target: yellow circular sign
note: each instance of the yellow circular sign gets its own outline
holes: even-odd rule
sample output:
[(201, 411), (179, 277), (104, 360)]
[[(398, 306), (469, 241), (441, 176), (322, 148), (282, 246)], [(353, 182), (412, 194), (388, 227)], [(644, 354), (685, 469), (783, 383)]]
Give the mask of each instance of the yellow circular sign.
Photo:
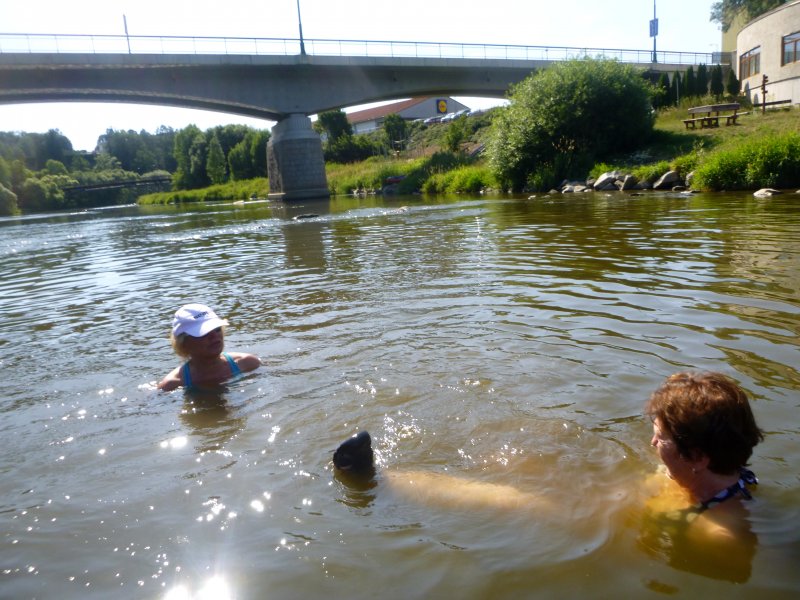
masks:
[(439, 113), (446, 113), (447, 111), (447, 101), (443, 99), (442, 99), (438, 101), (438, 103), (437, 108)]

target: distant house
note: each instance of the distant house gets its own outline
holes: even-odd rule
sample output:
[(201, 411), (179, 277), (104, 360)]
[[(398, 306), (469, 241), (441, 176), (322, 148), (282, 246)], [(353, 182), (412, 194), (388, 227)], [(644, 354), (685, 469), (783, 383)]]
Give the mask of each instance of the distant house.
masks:
[(423, 119), (439, 116), (440, 117), (450, 113), (470, 108), (449, 97), (425, 97), (423, 98), (415, 98), (349, 113), (347, 114), (347, 118), (353, 128), (353, 132), (357, 134), (370, 132), (381, 128), (386, 117), (391, 114), (397, 114), (404, 119), (408, 120)]

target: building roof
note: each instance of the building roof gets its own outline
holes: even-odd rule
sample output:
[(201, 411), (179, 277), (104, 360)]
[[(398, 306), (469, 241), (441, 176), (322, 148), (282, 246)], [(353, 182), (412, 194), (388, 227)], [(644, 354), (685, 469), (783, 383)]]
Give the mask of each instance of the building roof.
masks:
[(348, 120), (351, 124), (360, 123), (371, 121), (393, 114), (398, 114), (402, 111), (421, 103), (429, 99), (429, 97), (423, 97), (419, 98), (415, 98), (349, 113), (346, 115)]

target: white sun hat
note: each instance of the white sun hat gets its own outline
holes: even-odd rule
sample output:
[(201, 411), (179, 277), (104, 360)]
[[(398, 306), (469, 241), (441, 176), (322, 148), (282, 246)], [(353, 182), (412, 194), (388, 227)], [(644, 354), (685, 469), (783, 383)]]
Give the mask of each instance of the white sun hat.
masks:
[(186, 334), (193, 337), (202, 337), (217, 328), (228, 325), (227, 321), (218, 317), (210, 307), (200, 304), (187, 304), (178, 309), (175, 314), (172, 323), (172, 332), (175, 337), (181, 334)]

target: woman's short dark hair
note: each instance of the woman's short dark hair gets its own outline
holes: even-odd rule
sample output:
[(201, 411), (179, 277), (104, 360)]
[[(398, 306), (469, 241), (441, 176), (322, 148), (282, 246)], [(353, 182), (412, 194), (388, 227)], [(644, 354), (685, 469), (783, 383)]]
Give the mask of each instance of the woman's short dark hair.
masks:
[(734, 381), (721, 373), (711, 372), (700, 373), (680, 372), (672, 375), (652, 394), (645, 409), (651, 418), (659, 420), (659, 426), (673, 438), (681, 455), (687, 458), (696, 458), (700, 455), (706, 455), (709, 459), (708, 469), (719, 474), (731, 474), (746, 466), (751, 456), (753, 447), (763, 440), (763, 434), (756, 424), (747, 395)]

